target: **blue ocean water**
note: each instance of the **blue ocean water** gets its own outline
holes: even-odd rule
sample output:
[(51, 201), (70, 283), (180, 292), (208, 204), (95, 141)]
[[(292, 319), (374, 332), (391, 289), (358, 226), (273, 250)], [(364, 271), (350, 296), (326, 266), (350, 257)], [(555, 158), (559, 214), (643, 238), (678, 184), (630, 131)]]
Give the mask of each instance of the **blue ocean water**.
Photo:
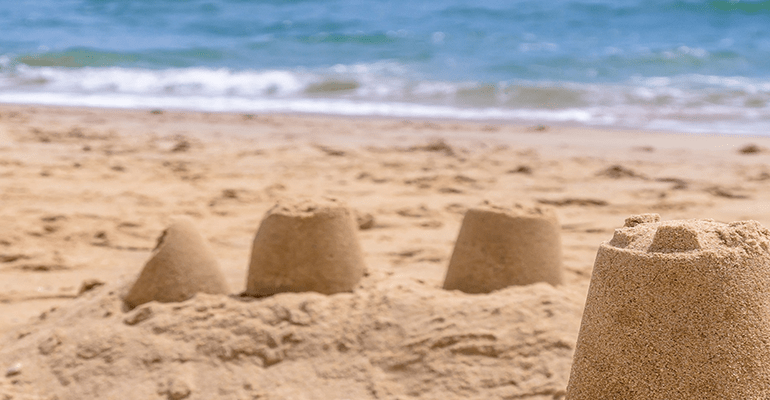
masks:
[(24, 0), (0, 3), (0, 102), (140, 108), (174, 108), (213, 111), (259, 112), (301, 112), (355, 115), (502, 120), (529, 123), (559, 123), (736, 134), (770, 134), (770, 1), (620, 0), (488, 0), (370, 0)]

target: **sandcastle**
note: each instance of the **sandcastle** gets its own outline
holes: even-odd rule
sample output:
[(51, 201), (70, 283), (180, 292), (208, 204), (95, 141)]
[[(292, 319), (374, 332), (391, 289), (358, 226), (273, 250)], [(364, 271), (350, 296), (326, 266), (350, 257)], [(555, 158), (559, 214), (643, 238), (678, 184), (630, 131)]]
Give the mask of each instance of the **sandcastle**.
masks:
[(123, 300), (131, 308), (151, 301), (166, 302), (175, 302), (187, 300), (196, 293), (223, 294), (229, 293), (229, 288), (210, 247), (199, 233), (190, 219), (184, 217), (175, 219), (159, 238), (158, 243), (151, 257)]
[(656, 214), (629, 217), (623, 228), (616, 230), (612, 240), (601, 245), (597, 254), (579, 335), (567, 392), (568, 400), (635, 399), (770, 399), (770, 256), (768, 249), (770, 232), (754, 220), (725, 224), (709, 220), (661, 221)]
[(524, 285), (539, 282), (545, 282), (555, 285), (562, 283), (561, 244), (558, 221), (555, 213), (552, 209), (543, 207), (525, 207), (518, 205), (512, 208), (503, 208), (487, 204), (477, 208), (470, 209), (465, 215), (450, 262), (443, 287), (448, 290), (456, 289), (469, 293), (486, 293), (513, 285)]
[(318, 201), (280, 202), (267, 212), (254, 239), (245, 295), (252, 296), (266, 296), (282, 292), (296, 292), (313, 291), (325, 294), (352, 291), (362, 277), (365, 269), (362, 253), (357, 236), (357, 226), (352, 212), (341, 202), (333, 199), (325, 199)]

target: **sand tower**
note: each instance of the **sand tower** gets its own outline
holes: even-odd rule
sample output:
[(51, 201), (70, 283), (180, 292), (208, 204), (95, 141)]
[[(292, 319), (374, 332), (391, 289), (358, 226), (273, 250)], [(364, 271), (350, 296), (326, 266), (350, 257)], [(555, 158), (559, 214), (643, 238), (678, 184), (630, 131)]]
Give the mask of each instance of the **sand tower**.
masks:
[(711, 220), (661, 221), (655, 214), (630, 217), (623, 228), (616, 230), (612, 240), (601, 245), (597, 254), (579, 335), (567, 393), (568, 400), (635, 399), (770, 399), (770, 256), (768, 249), (770, 232), (754, 220), (723, 224)]
[(158, 243), (149, 260), (124, 299), (128, 306), (135, 307), (150, 301), (167, 302), (185, 301), (198, 292), (213, 294), (228, 294), (229, 290), (227, 283), (210, 248), (203, 237), (199, 234), (191, 220), (183, 217), (174, 220), (158, 239)]
[(365, 269), (361, 250), (357, 236), (357, 228), (352, 212), (342, 202), (332, 199), (325, 199), (317, 201), (280, 202), (267, 212), (261, 223), (253, 242), (251, 259), (247, 281), (246, 296), (265, 296), (283, 292), (296, 292), (313, 291), (325, 294), (352, 291), (363, 275)]
[(562, 283), (561, 246), (559, 226), (555, 212), (551, 208), (539, 207), (528, 208), (518, 205), (512, 208), (505, 208), (489, 205), (468, 210), (464, 218), (449, 265), (443, 288), (451, 291), (455, 289), (470, 293), (484, 293), (514, 285), (524, 285), (539, 282), (545, 282), (555, 285)]

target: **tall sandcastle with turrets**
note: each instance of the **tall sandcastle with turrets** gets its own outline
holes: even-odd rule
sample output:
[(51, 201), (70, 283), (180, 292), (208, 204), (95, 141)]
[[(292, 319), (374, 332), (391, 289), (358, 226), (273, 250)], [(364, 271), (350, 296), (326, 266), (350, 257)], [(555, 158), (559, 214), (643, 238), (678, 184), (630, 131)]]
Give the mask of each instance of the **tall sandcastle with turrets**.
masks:
[(624, 228), (617, 229), (612, 240), (601, 245), (597, 254), (578, 339), (567, 392), (567, 400), (640, 399), (704, 399), (767, 400), (770, 396), (770, 232), (755, 221), (743, 221), (726, 224), (708, 220), (661, 221), (655, 213), (627, 218)]

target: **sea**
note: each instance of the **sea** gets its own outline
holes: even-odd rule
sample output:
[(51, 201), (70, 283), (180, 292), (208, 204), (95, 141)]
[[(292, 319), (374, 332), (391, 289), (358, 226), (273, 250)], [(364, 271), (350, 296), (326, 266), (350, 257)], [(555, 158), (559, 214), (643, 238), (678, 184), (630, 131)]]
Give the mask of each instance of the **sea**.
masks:
[(554, 124), (746, 135), (770, 135), (770, 1), (704, 0), (88, 0), (23, 0), (0, 2), (0, 103), (147, 109), (170, 109), (249, 113), (304, 113), (358, 116), (499, 121), (528, 124)]

